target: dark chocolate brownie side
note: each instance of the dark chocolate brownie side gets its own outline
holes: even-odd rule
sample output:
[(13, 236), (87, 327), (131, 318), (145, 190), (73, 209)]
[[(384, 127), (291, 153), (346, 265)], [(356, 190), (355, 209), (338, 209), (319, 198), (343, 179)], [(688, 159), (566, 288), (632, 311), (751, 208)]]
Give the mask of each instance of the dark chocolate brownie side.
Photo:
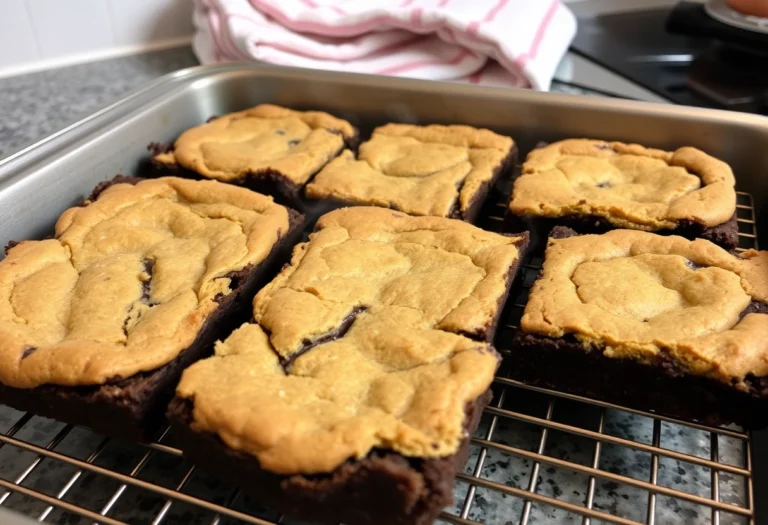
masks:
[(492, 179), (484, 183), (478, 191), (468, 209), (463, 214), (455, 203), (454, 209), (450, 217), (463, 220), (471, 224), (475, 224), (491, 189), (496, 185), (499, 180), (513, 170), (517, 160), (518, 152), (517, 146), (515, 143), (507, 156), (502, 162), (494, 171)]
[[(245, 187), (253, 191), (272, 196), (277, 203), (299, 209), (303, 209), (303, 203), (300, 197), (302, 186), (297, 185), (278, 172), (270, 169), (266, 169), (255, 173), (249, 173), (241, 179), (225, 182)], [(193, 171), (176, 165), (172, 166), (150, 161), (150, 166), (141, 168), (142, 177), (153, 178), (169, 176), (179, 177), (197, 180), (212, 180)]]
[[(511, 346), (513, 350), (506, 358), (512, 377), (527, 383), (544, 386), (641, 410), (654, 411), (667, 416), (714, 425), (734, 423), (750, 428), (761, 428), (768, 425), (768, 378), (746, 377), (746, 391), (710, 378), (690, 374), (686, 368), (666, 354), (661, 353), (653, 363), (645, 364), (632, 359), (607, 358), (603, 355), (604, 347), (587, 349), (572, 336), (555, 338), (518, 331)], [(549, 238), (559, 239), (580, 235), (569, 227), (555, 226)], [(768, 305), (754, 301), (741, 313), (768, 313)]]
[[(227, 276), (232, 280), (233, 292), (220, 298), (217, 310), (205, 323), (193, 343), (170, 362), (156, 370), (140, 373), (128, 378), (117, 378), (103, 385), (73, 387), (53, 385), (44, 385), (29, 389), (19, 389), (0, 384), (0, 402), (21, 410), (87, 427), (115, 438), (131, 441), (149, 440), (163, 419), (165, 410), (183, 370), (194, 362), (211, 354), (213, 342), (226, 337), (230, 332), (249, 319), (251, 312), (251, 300), (256, 291), (270, 280), (288, 258), (294, 244), (302, 234), (303, 216), (289, 208), (290, 219), (289, 228), (262, 263), (244, 268)], [(91, 201), (112, 184), (121, 183), (136, 184), (141, 178), (118, 176), (97, 185), (90, 197)]]
[[(652, 232), (661, 235), (678, 235), (690, 239), (703, 238), (719, 245), (729, 251), (738, 246), (738, 226), (735, 213), (728, 221), (713, 227), (709, 227), (691, 220), (680, 221), (675, 229), (659, 230)], [(603, 233), (618, 228), (602, 217), (587, 216), (583, 217), (575, 216), (565, 216), (550, 222), (571, 228), (579, 233)]]
[(477, 426), (484, 407), (491, 400), (491, 392), (487, 392), (465, 407), (465, 438), (456, 454), (439, 459), (424, 459), (408, 458), (392, 451), (374, 450), (361, 460), (350, 460), (330, 473), (314, 475), (280, 475), (261, 469), (255, 456), (229, 449), (215, 434), (195, 431), (189, 426), (192, 419), (192, 402), (177, 398), (172, 401), (168, 412), (172, 433), (187, 458), (212, 474), (236, 485), (269, 507), (301, 520), (331, 524), (342, 522), (348, 525), (430, 525), (445, 506), (452, 502), (454, 477), (468, 459), (470, 438)]
[(469, 337), (486, 341), (492, 343), (495, 337), (499, 322), (514, 282), (517, 277), (523, 261), (528, 251), (530, 237), (528, 231), (517, 234), (502, 234), (504, 235), (519, 236), (523, 238), (516, 245), (518, 252), (518, 257), (514, 265), (510, 269), (507, 277), (505, 293), (499, 298), (499, 302), (493, 319), (482, 334), (463, 334)]
[(512, 351), (506, 358), (512, 377), (523, 382), (577, 394), (588, 398), (602, 400), (640, 410), (651, 411), (671, 417), (713, 425), (734, 423), (752, 429), (765, 427), (768, 423), (768, 382), (763, 378), (747, 378), (748, 392), (710, 378), (691, 375), (668, 355), (662, 354), (651, 364), (644, 364), (632, 359), (607, 358), (603, 354), (604, 348), (595, 348), (588, 351), (573, 338), (555, 338), (519, 332), (513, 340)]

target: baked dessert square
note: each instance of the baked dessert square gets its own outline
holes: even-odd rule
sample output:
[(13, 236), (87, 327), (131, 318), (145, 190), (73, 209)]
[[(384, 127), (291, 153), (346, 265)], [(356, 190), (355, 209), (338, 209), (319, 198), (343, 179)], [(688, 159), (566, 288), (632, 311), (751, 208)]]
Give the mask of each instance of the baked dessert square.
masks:
[(185, 370), (168, 412), (175, 438), (188, 458), (214, 474), (237, 484), (265, 504), (297, 519), (354, 525), (428, 524), (451, 501), (454, 477), (467, 458), (470, 437), (486, 402), (500, 357), (490, 344), (498, 317), (526, 247), (527, 234), (510, 236), (487, 232), (458, 220), (430, 217), (415, 217), (383, 208), (355, 207), (333, 211), (321, 217), (308, 242), (295, 247), (291, 263), (254, 298), (253, 319), (216, 346), (215, 355)]
[(419, 126), (403, 124), (388, 124), (375, 129), (370, 140), (361, 145), (357, 157), (350, 151), (346, 151), (326, 166), (305, 188), (309, 199), (328, 199), (350, 205), (372, 205), (390, 208), (414, 215), (448, 217), (474, 222), (489, 191), (496, 181), (515, 160), (516, 148), (513, 139), (487, 130), (458, 125), (446, 126), (439, 125)]
[(153, 163), (160, 173), (210, 179), (247, 186), (251, 189), (274, 196), (289, 204), (298, 205), (300, 191), (310, 178), (342, 151), (345, 145), (355, 146), (358, 132), (349, 122), (320, 111), (297, 111), (269, 104), (262, 104), (246, 110), (213, 118), (206, 123), (183, 132), (170, 147), (164, 147), (154, 144), (149, 147), (154, 152)]
[(88, 427), (122, 440), (148, 439), (163, 415), (182, 370), (197, 359), (212, 354), (212, 343), (248, 318), (248, 304), (259, 285), (264, 284), (289, 252), (286, 245), (301, 228), (302, 216), (267, 197), (243, 188), (217, 182), (169, 178), (147, 180), (120, 177), (98, 186), (86, 204), (66, 210), (57, 221), (54, 238), (11, 243), (0, 265), (0, 401), (18, 409)]
[(748, 250), (737, 256), (703, 239), (691, 241), (678, 236), (663, 236), (634, 230), (615, 230), (602, 235), (578, 235), (572, 230), (557, 226), (551, 236), (540, 275), (532, 288), (511, 355), (512, 374), (519, 379), (670, 416), (712, 424), (736, 423), (749, 428), (764, 426), (768, 415), (768, 252)]
[(522, 168), (522, 175), (515, 180), (509, 210), (513, 216), (537, 219), (548, 219), (545, 224), (567, 226), (581, 233), (601, 233), (617, 227), (684, 236), (689, 239), (704, 238), (730, 250), (738, 246), (735, 181), (731, 168), (725, 163), (695, 148), (683, 147), (673, 151), (664, 151), (633, 144), (583, 139), (569, 139), (539, 147), (530, 152)]

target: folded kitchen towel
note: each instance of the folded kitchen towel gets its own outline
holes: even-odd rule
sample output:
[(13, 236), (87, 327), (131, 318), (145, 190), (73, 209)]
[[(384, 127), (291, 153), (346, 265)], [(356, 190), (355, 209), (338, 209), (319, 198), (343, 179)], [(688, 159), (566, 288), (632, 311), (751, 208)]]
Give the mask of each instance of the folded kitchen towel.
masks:
[(202, 63), (246, 60), (301, 67), (442, 80), (462, 81), (480, 84), (548, 89), (556, 68), (575, 34), (576, 22), (574, 15), (560, 0), (196, 0), (194, 49)]

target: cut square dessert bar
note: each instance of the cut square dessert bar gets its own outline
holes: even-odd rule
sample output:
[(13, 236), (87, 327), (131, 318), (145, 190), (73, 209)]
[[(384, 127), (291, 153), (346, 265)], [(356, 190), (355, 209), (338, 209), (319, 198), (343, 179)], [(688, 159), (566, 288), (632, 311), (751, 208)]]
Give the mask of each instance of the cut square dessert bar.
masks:
[(372, 205), (390, 208), (414, 215), (426, 215), (455, 218), (474, 222), (489, 191), (508, 166), (514, 165), (516, 150), (513, 140), (488, 130), (462, 126), (388, 124), (374, 130), (371, 139), (360, 146), (357, 158), (349, 150), (327, 165), (307, 186), (306, 193), (310, 199), (329, 199), (347, 204)]
[(548, 224), (568, 226), (581, 233), (601, 233), (617, 227), (679, 235), (692, 239), (700, 236), (728, 249), (738, 246), (737, 234), (735, 181), (731, 168), (723, 162), (695, 148), (684, 147), (672, 152), (648, 148), (635, 144), (582, 139), (569, 139), (534, 149), (523, 164), (521, 176), (515, 180), (509, 210), (513, 216), (541, 219), (549, 218)]
[(163, 414), (183, 367), (211, 353), (213, 341), (228, 334), (234, 323), (248, 318), (242, 315), (257, 286), (271, 277), (268, 270), (279, 263), (285, 242), (301, 228), (302, 217), (268, 197), (243, 188), (212, 181), (197, 181), (175, 178), (144, 180), (121, 177), (100, 185), (85, 205), (64, 211), (56, 225), (54, 239), (11, 243), (0, 265), (0, 401), (18, 409), (88, 427), (112, 436), (127, 440), (148, 438)]
[(354, 145), (357, 139), (357, 131), (349, 122), (320, 111), (297, 111), (273, 105), (266, 104), (211, 119), (206, 123), (183, 132), (170, 148), (150, 147), (156, 152), (152, 162), (163, 172), (244, 185), (254, 190), (279, 197), (290, 204), (297, 204), (301, 189), (312, 176), (341, 152), (345, 145)]
[(168, 413), (172, 428), (186, 456), (206, 469), (237, 484), (267, 505), (296, 518), (328, 523), (365, 524), (429, 524), (452, 498), (454, 476), (467, 459), (469, 439), (476, 427), (500, 358), (490, 344), (498, 318), (526, 246), (528, 235), (508, 236), (487, 232), (460, 221), (433, 217), (415, 217), (382, 208), (356, 207), (334, 211), (322, 217), (307, 243), (296, 246), (291, 263), (254, 299), (254, 318), (216, 346), (216, 355), (185, 370)]
[(678, 236), (663, 236), (632, 230), (615, 230), (602, 235), (578, 235), (572, 230), (558, 226), (550, 239), (541, 273), (531, 291), (511, 353), (512, 374), (519, 379), (670, 416), (713, 424), (734, 423), (753, 428), (765, 425), (768, 413), (768, 252), (747, 250), (738, 257), (703, 239), (691, 241)]

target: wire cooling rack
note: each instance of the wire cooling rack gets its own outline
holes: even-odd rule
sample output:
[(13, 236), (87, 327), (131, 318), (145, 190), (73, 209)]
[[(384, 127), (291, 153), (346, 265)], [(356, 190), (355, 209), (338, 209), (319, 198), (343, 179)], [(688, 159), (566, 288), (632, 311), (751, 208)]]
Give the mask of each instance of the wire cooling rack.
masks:
[[(472, 453), (463, 473), (458, 474), (454, 506), (441, 513), (440, 522), (458, 524), (598, 523), (636, 524), (677, 523), (754, 523), (753, 483), (750, 434), (736, 427), (718, 428), (690, 423), (520, 383), (508, 377), (503, 365), (493, 385), (495, 395), (472, 439)], [(0, 504), (43, 522), (70, 524), (101, 523), (202, 524), (219, 525), (241, 523), (264, 525), (296, 523), (262, 508), (235, 488), (219, 482), (185, 462), (164, 431), (151, 444), (131, 445), (99, 436), (87, 430), (0, 407), (0, 490)], [(505, 312), (495, 345), (503, 354), (519, 319), (527, 293), (540, 267), (540, 255), (527, 259)], [(738, 193), (740, 249), (758, 247), (751, 195)], [(486, 214), (485, 228), (500, 229), (503, 204), (497, 204), (496, 213)]]

